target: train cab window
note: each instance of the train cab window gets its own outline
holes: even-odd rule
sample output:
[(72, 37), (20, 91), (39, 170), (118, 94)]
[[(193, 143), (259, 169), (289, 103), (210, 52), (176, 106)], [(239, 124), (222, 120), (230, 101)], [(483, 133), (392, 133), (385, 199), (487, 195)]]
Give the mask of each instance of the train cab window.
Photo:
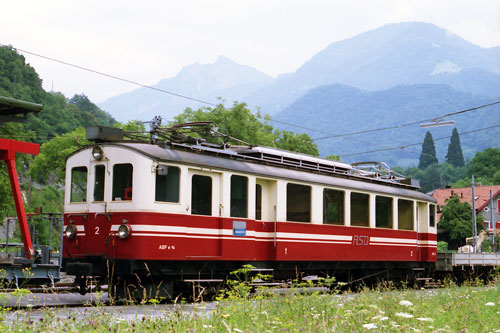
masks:
[(243, 176), (233, 175), (231, 177), (230, 207), (230, 217), (237, 217), (246, 218), (248, 215), (248, 208), (247, 210), (248, 202), (248, 178)]
[(369, 195), (367, 194), (352, 192), (351, 195), (351, 226), (358, 226), (369, 227)]
[(393, 199), (389, 197), (377, 196), (375, 202), (376, 208), (376, 228), (393, 228)]
[(287, 221), (302, 222), (311, 222), (311, 187), (303, 185), (288, 183), (287, 186)]
[(325, 224), (344, 225), (344, 192), (336, 190), (328, 189), (324, 189), (323, 194), (323, 223)]
[(86, 202), (87, 188), (87, 167), (82, 166), (80, 167), (76, 167), (72, 168), (71, 173), (71, 187), (70, 202)]
[(413, 205), (413, 201), (401, 199), (399, 199), (398, 202), (398, 229), (403, 230), (413, 230), (414, 228)]
[(436, 206), (432, 204), (430, 204), (429, 207), (429, 225), (430, 227), (434, 227), (435, 226), (436, 210)]
[(212, 180), (210, 176), (193, 175), (192, 178), (191, 210), (191, 214), (204, 215), (212, 215)]
[(179, 202), (180, 171), (181, 170), (177, 167), (163, 165), (159, 165), (156, 171), (156, 180), (155, 197), (155, 201), (176, 203)]
[(104, 201), (104, 197), (105, 167), (104, 165), (96, 165), (95, 168), (94, 190), (93, 197), (94, 197), (94, 201)]
[(256, 220), (262, 220), (262, 187), (260, 184), (256, 184), (256, 199), (255, 208), (256, 206), (255, 216)]
[(115, 164), (113, 167), (113, 177), (112, 196), (113, 200), (117, 201), (122, 200), (132, 200), (132, 195), (133, 173), (133, 168), (132, 164), (126, 163), (128, 164)]

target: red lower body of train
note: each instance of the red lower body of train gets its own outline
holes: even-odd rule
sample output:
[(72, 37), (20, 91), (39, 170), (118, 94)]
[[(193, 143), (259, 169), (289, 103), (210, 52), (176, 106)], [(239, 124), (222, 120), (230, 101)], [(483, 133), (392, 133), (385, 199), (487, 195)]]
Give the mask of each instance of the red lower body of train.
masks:
[[(436, 234), (400, 230), (290, 222), (259, 221), (244, 219), (189, 215), (133, 212), (108, 213), (65, 214), (65, 225), (74, 224), (77, 232), (73, 238), (64, 238), (64, 271), (80, 278), (95, 277), (103, 283), (147, 276), (155, 281), (167, 281), (171, 292), (172, 283), (190, 278), (205, 279), (224, 278), (229, 272), (247, 264), (264, 269), (272, 270), (276, 278), (290, 278), (300, 274), (325, 274), (349, 281), (365, 276), (379, 276), (383, 278), (410, 279), (432, 269), (436, 256)], [(124, 239), (119, 236), (118, 227), (125, 223), (131, 233)]]

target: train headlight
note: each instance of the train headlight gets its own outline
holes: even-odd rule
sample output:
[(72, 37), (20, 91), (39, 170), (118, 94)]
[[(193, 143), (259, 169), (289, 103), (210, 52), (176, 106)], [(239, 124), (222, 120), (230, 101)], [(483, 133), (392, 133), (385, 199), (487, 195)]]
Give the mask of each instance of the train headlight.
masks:
[(95, 160), (99, 161), (103, 159), (104, 155), (103, 149), (99, 146), (94, 146), (92, 150), (92, 155)]
[(72, 224), (68, 225), (67, 225), (64, 232), (67, 238), (70, 239), (74, 238), (76, 235), (77, 231), (76, 227)]
[(121, 224), (118, 229), (118, 234), (121, 239), (126, 239), (130, 236), (131, 232), (131, 229), (129, 225), (125, 224)]

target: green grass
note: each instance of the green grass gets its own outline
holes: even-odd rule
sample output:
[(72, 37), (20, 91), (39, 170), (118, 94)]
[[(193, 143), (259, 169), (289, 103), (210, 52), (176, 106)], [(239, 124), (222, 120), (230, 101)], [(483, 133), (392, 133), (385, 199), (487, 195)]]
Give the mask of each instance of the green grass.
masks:
[[(477, 287), (460, 287), (452, 286), (441, 290), (421, 291), (410, 290), (400, 291), (381, 289), (377, 291), (365, 291), (355, 294), (328, 295), (324, 294), (257, 297), (250, 296), (241, 298), (231, 297), (225, 300), (219, 301), (215, 309), (206, 312), (199, 310), (187, 314), (180, 305), (166, 314), (164, 318), (140, 318), (130, 321), (119, 320), (119, 314), (106, 313), (99, 307), (89, 308), (90, 315), (58, 319), (50, 309), (40, 319), (31, 320), (29, 314), (20, 315), (18, 320), (7, 322), (9, 312), (5, 310), (0, 313), (0, 331), (109, 331), (132, 332), (157, 331), (194, 332), (202, 331), (231, 332), (247, 331), (251, 332), (310, 331), (318, 332), (335, 331), (346, 332), (367, 330), (396, 332), (421, 331), (425, 332), (444, 331), (493, 332), (500, 329), (500, 290), (499, 286)], [(196, 307), (204, 308), (203, 302)], [(157, 305), (160, 310), (166, 305)]]

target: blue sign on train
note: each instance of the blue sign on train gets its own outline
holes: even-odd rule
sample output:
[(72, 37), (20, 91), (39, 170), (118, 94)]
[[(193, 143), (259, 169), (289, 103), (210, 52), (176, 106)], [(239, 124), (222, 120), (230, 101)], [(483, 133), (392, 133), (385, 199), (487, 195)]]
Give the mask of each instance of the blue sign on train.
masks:
[(245, 237), (246, 235), (246, 222), (244, 221), (233, 221), (233, 236), (238, 236)]

